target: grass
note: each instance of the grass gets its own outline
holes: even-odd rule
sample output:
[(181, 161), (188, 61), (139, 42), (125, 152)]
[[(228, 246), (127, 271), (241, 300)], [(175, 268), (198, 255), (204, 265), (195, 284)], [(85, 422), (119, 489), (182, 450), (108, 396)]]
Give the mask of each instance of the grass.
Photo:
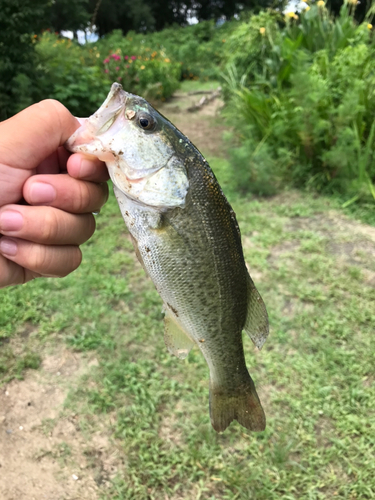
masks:
[[(374, 242), (368, 236), (356, 231), (356, 224), (332, 212), (336, 202), (306, 194), (287, 193), (264, 201), (232, 197), (232, 203), (240, 223), (246, 259), (269, 311), (272, 332), (262, 351), (257, 352), (248, 339), (244, 338), (248, 366), (266, 411), (268, 421), (265, 433), (252, 434), (234, 423), (222, 436), (211, 429), (208, 411), (208, 370), (200, 353), (195, 348), (186, 360), (180, 361), (168, 354), (163, 342), (161, 300), (137, 262), (113, 196), (97, 218), (98, 230), (84, 249), (84, 264), (73, 274), (63, 279), (37, 280), (26, 285), (1, 291), (0, 318), (1, 357), (0, 374), (3, 382), (21, 374), (24, 368), (37, 368), (44, 344), (65, 342), (74, 350), (95, 350), (98, 362), (71, 392), (67, 404), (78, 414), (88, 436), (95, 431), (95, 421), (89, 416), (111, 414), (112, 438), (125, 460), (109, 488), (102, 490), (102, 499), (141, 500), (178, 499), (275, 500), (343, 498), (348, 499), (370, 499), (375, 497), (374, 459), (375, 439), (375, 392), (374, 377), (375, 355), (375, 288), (366, 282), (369, 273), (375, 273)], [(230, 181), (223, 161), (212, 158), (212, 165), (230, 194)], [(62, 461), (69, 459), (69, 448), (56, 452)], [(31, 352), (35, 358), (14, 367), (14, 359), (28, 360)]]
[(180, 85), (178, 93), (183, 92), (206, 91), (216, 90), (220, 85), (219, 81), (209, 80), (205, 81), (199, 80), (183, 80)]
[[(98, 231), (85, 249), (84, 265), (73, 275), (62, 280), (36, 281), (25, 286), (2, 291), (2, 337), (9, 337), (11, 322), (19, 332), (26, 321), (35, 328), (27, 340), (45, 339), (52, 335), (61, 337), (76, 350), (96, 349), (100, 364), (70, 398), (70, 404), (88, 413), (113, 412), (117, 418), (113, 432), (126, 457), (126, 466), (114, 481), (107, 498), (162, 498), (179, 494), (184, 498), (286, 498), (372, 498), (375, 493), (373, 474), (374, 420), (375, 415), (373, 373), (375, 346), (372, 334), (375, 322), (373, 288), (364, 286), (361, 266), (338, 262), (335, 255), (321, 249), (330, 248), (331, 241), (323, 226), (320, 231), (308, 227), (309, 220), (322, 219), (327, 208), (320, 199), (298, 197), (293, 201), (285, 199), (282, 203), (241, 200), (234, 204), (241, 225), (246, 255), (270, 312), (271, 336), (262, 352), (256, 352), (245, 338), (248, 362), (268, 414), (268, 426), (265, 433), (251, 435), (235, 424), (223, 435), (216, 435), (209, 425), (207, 369), (201, 356), (194, 350), (185, 362), (170, 357), (163, 344), (160, 300), (135, 260), (113, 197), (98, 218)], [(296, 229), (291, 222), (302, 220), (308, 226)], [(365, 262), (375, 272), (374, 263)]]

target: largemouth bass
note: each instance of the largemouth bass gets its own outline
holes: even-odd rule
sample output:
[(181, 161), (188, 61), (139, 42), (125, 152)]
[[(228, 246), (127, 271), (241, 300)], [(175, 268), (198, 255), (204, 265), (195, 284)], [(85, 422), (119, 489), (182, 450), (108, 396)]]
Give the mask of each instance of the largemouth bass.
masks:
[(260, 431), (265, 429), (265, 416), (253, 382), (246, 367), (242, 339), (242, 330), (246, 332), (257, 347), (261, 348), (268, 334), (268, 318), (265, 306), (247, 270), (244, 259), (239, 228), (233, 211), (207, 162), (191, 142), (143, 98), (126, 92), (115, 82), (106, 100), (96, 113), (86, 120), (67, 142), (67, 147), (70, 151), (93, 155), (106, 162), (120, 209), (131, 236), (138, 259), (153, 282), (164, 303), (165, 343), (170, 352), (180, 358), (186, 357), (194, 344), (198, 346), (208, 365), (210, 373), (209, 409), (212, 426), (218, 432), (223, 431), (235, 419), (248, 430)]

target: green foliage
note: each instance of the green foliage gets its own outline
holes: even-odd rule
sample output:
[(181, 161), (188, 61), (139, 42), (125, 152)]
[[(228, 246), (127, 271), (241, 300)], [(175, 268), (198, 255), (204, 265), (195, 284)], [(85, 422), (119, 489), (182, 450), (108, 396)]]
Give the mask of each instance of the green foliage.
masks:
[(165, 29), (164, 31), (150, 35), (150, 43), (163, 47), (172, 59), (181, 63), (182, 78), (187, 79), (217, 79), (220, 73), (220, 67), (222, 59), (223, 51), (227, 38), (237, 25), (236, 21), (227, 22), (221, 26), (217, 26), (213, 21), (206, 21), (180, 29), (176, 27)]
[(115, 53), (110, 54), (103, 62), (105, 68), (105, 72), (108, 76), (110, 81), (119, 81), (127, 91), (143, 96), (147, 99), (156, 100), (164, 100), (172, 95), (174, 91), (178, 88), (181, 72), (180, 65), (171, 61), (162, 50), (160, 53), (146, 46), (141, 52), (142, 55), (135, 55), (131, 52), (125, 54), (118, 48)]
[(206, 21), (182, 28), (178, 26), (167, 28), (160, 32), (145, 34), (138, 34), (130, 31), (124, 38), (119, 30), (112, 33), (102, 38), (97, 44), (103, 54), (107, 55), (121, 51), (122, 55), (137, 55), (146, 57), (155, 52), (159, 55), (181, 65), (182, 79), (216, 79), (220, 73), (220, 66), (223, 54), (223, 48), (227, 38), (237, 25), (237, 21), (228, 22), (218, 28), (213, 21)]
[(35, 67), (36, 61), (33, 36), (45, 14), (49, 1), (45, 0), (0, 0), (0, 120), (4, 120), (35, 101), (36, 96), (33, 84), (36, 79)]
[[(152, 0), (100, 0), (89, 0), (89, 11), (93, 16), (93, 20), (101, 37), (115, 30), (119, 29), (125, 34), (132, 30), (139, 33), (147, 33), (158, 32), (172, 26), (187, 26), (190, 20), (195, 17), (200, 23), (208, 20), (231, 19), (237, 14), (243, 13), (244, 9), (260, 9), (272, 5), (276, 7), (284, 4), (283, 0), (243, 0), (239, 2), (231, 0), (206, 0), (198, 2), (191, 0), (160, 0), (156, 2)], [(66, 0), (57, 0), (58, 3)]]
[(85, 30), (88, 26), (92, 16), (92, 12), (89, 4), (89, 0), (74, 0), (74, 3), (70, 0), (55, 0), (49, 3), (49, 7), (48, 16), (45, 21), (44, 28), (49, 28), (54, 32), (60, 32), (63, 30), (69, 30), (75, 32), (78, 30)]
[[(264, 178), (272, 188), (280, 177), (284, 183), (332, 193), (344, 193), (349, 200), (375, 198), (374, 127), (375, 105), (373, 97), (375, 90), (375, 78), (373, 72), (373, 61), (375, 53), (374, 40), (366, 22), (361, 25), (356, 25), (347, 7), (343, 7), (340, 16), (333, 21), (325, 7), (312, 6), (310, 10), (302, 13), (300, 21), (290, 16), (281, 28), (275, 23), (273, 15), (264, 13), (254, 18), (244, 27), (234, 32), (228, 42), (229, 52), (226, 60), (235, 62), (227, 69), (225, 96), (228, 103), (227, 112), (238, 132), (243, 151), (250, 157), (253, 150), (262, 149), (265, 156), (258, 170), (264, 165)], [(249, 162), (248, 188), (259, 192), (258, 186), (251, 181), (257, 169)], [(241, 60), (239, 47), (246, 52), (249, 47), (250, 56)]]
[(60, 101), (74, 114), (78, 116), (86, 116), (92, 114), (101, 104), (109, 91), (109, 83), (99, 65), (99, 53), (93, 48), (83, 47), (72, 41), (47, 32), (40, 37), (36, 48), (40, 59), (39, 69), (41, 76), (38, 82), (39, 91), (43, 98), (54, 98)]

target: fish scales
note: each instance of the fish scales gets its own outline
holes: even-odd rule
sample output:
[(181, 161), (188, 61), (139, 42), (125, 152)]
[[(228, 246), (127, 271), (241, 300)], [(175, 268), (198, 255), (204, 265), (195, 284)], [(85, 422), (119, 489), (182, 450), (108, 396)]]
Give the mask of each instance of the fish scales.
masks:
[[(138, 130), (122, 139), (121, 156), (114, 145), (115, 131), (110, 141), (91, 131), (93, 145), (97, 150), (99, 136), (103, 154), (112, 153), (113, 157), (106, 160), (121, 211), (132, 238), (138, 258), (155, 285), (163, 301), (165, 310), (165, 339), (168, 349), (180, 358), (184, 358), (195, 343), (201, 351), (210, 369), (210, 415), (214, 430), (223, 431), (232, 420), (237, 420), (245, 427), (252, 430), (262, 430), (265, 426), (265, 417), (252, 380), (246, 367), (242, 341), (242, 332), (249, 317), (249, 305), (251, 301), (252, 322), (259, 321), (261, 343), (268, 334), (268, 321), (264, 305), (249, 276), (244, 260), (239, 229), (234, 213), (209, 166), (197, 149), (178, 130), (141, 98), (126, 93), (115, 83), (105, 104), (118, 109), (119, 94), (122, 106), (133, 120), (138, 112), (158, 122), (156, 146), (167, 144), (162, 166), (151, 163), (146, 176), (128, 180), (137, 165), (131, 163), (137, 155), (135, 151), (124, 159), (123, 152), (127, 147), (126, 138), (139, 137), (144, 151), (147, 140), (151, 143), (153, 134), (137, 136)], [(87, 128), (80, 132), (87, 142), (79, 144), (79, 130), (68, 142), (68, 148), (74, 151), (91, 152)], [(94, 117), (100, 116), (100, 108)]]

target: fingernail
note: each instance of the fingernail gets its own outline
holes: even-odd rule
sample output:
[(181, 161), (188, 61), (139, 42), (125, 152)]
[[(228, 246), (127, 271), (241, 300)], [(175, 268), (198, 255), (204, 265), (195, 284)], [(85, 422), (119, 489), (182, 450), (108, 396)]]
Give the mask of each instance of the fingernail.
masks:
[(52, 185), (45, 183), (40, 182), (36, 182), (31, 185), (29, 197), (31, 203), (34, 204), (50, 203), (56, 199), (56, 190)]
[(7, 210), (0, 214), (0, 230), (5, 231), (16, 231), (20, 230), (23, 226), (24, 221), (23, 216), (19, 212), (11, 210)]
[(13, 240), (8, 238), (2, 237), (0, 240), (0, 252), (5, 256), (15, 256), (17, 253), (17, 243)]

